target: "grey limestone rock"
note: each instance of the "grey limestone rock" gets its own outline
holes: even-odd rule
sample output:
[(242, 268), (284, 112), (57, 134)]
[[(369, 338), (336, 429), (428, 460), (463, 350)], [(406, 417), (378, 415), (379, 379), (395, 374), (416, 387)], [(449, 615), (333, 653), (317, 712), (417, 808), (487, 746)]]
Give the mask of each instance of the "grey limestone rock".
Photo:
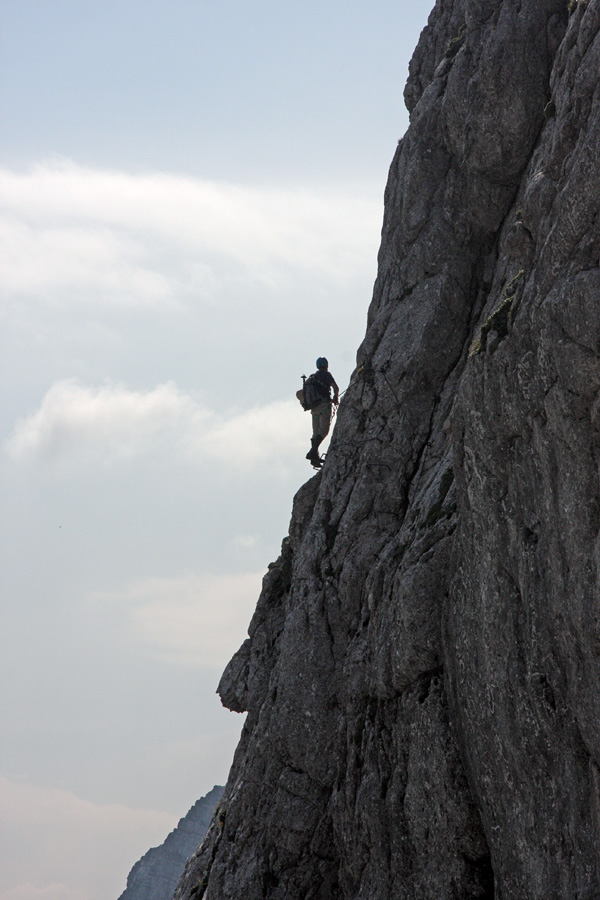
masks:
[(412, 60), (406, 94), (412, 122), (392, 161), (386, 193), (378, 275), (355, 371), (342, 402), (325, 467), (299, 491), (280, 559), (269, 569), (246, 642), (223, 675), (219, 693), (228, 707), (249, 712), (220, 811), (175, 891), (174, 900), (492, 900), (598, 900), (600, 844), (600, 0), (438, 0)]
[(187, 861), (204, 837), (224, 790), (223, 786), (215, 786), (208, 794), (197, 801), (160, 846), (152, 848), (134, 865), (128, 876), (126, 890), (120, 895), (119, 900), (169, 900), (182, 874)]

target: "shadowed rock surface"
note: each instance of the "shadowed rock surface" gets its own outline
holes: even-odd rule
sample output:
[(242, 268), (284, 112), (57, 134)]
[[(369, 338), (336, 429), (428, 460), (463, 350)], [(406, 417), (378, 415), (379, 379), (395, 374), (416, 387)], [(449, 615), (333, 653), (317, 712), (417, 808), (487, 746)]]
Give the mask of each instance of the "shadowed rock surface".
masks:
[(600, 639), (599, 606), (600, 520), (600, 0), (438, 0), (412, 60), (405, 95), (412, 122), (392, 161), (386, 193), (378, 276), (356, 368), (340, 408), (325, 467), (296, 494), (289, 537), (266, 577), (247, 640), (222, 677), (219, 691), (226, 707), (249, 713), (218, 815), (176, 889), (174, 900), (559, 900), (600, 898)]
[(207, 795), (197, 801), (160, 846), (152, 848), (134, 865), (128, 876), (126, 890), (120, 895), (119, 900), (169, 900), (183, 872), (186, 862), (203, 839), (225, 788), (216, 785)]

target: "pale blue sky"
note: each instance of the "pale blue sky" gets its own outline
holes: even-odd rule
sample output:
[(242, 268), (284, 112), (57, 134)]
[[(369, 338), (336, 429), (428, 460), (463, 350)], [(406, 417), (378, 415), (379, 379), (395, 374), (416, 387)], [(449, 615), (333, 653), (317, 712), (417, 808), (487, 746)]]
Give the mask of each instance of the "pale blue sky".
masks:
[(96, 3), (78, 0), (3, 0), (4, 161), (20, 166), (53, 153), (74, 157), (82, 164), (179, 171), (207, 178), (233, 178), (238, 181), (378, 179), (389, 163), (390, 150), (406, 124), (402, 95), (405, 63), (425, 21), (428, 4), (379, 1), (349, 3), (332, 0), (275, 0), (250, 3), (245, 0), (106, 0)]
[(390, 161), (408, 120), (402, 97), (409, 61), (430, 5), (387, 0), (277, 2), (218, 0), (2, 0), (0, 189), (3, 235), (1, 505), (3, 737), (0, 776), (6, 818), (0, 835), (9, 862), (0, 876), (0, 900), (116, 900), (131, 864), (215, 783), (225, 780), (242, 719), (221, 709), (214, 693), (221, 670), (244, 637), (264, 572), (287, 532), (293, 494), (313, 472), (304, 458), (311, 426), (294, 398), (301, 376), (324, 353), (339, 384), (345, 388), (364, 329), (376, 268), (384, 186)]

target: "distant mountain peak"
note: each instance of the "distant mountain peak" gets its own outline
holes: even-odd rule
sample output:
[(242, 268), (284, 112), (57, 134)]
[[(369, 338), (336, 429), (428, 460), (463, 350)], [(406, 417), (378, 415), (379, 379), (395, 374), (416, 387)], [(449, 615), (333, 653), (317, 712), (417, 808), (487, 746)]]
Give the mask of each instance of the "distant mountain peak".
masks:
[(127, 879), (127, 887), (117, 900), (170, 900), (188, 859), (202, 841), (224, 791), (223, 786), (215, 786), (209, 793), (197, 801), (160, 846), (149, 849), (132, 868)]

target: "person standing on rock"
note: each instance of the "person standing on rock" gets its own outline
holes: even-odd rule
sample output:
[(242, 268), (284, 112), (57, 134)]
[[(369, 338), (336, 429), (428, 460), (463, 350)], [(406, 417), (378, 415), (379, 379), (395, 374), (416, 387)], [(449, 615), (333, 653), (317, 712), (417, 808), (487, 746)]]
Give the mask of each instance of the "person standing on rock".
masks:
[[(328, 369), (328, 360), (324, 357), (319, 357), (316, 362), (317, 371), (305, 380), (304, 387), (298, 394), (304, 408), (311, 411), (313, 435), (311, 441), (311, 448), (306, 456), (315, 468), (321, 468), (322, 462), (318, 450), (319, 446), (329, 432), (332, 415), (332, 403), (337, 406), (339, 402), (339, 389), (337, 384)], [(331, 398), (331, 388), (333, 388), (333, 398)]]

